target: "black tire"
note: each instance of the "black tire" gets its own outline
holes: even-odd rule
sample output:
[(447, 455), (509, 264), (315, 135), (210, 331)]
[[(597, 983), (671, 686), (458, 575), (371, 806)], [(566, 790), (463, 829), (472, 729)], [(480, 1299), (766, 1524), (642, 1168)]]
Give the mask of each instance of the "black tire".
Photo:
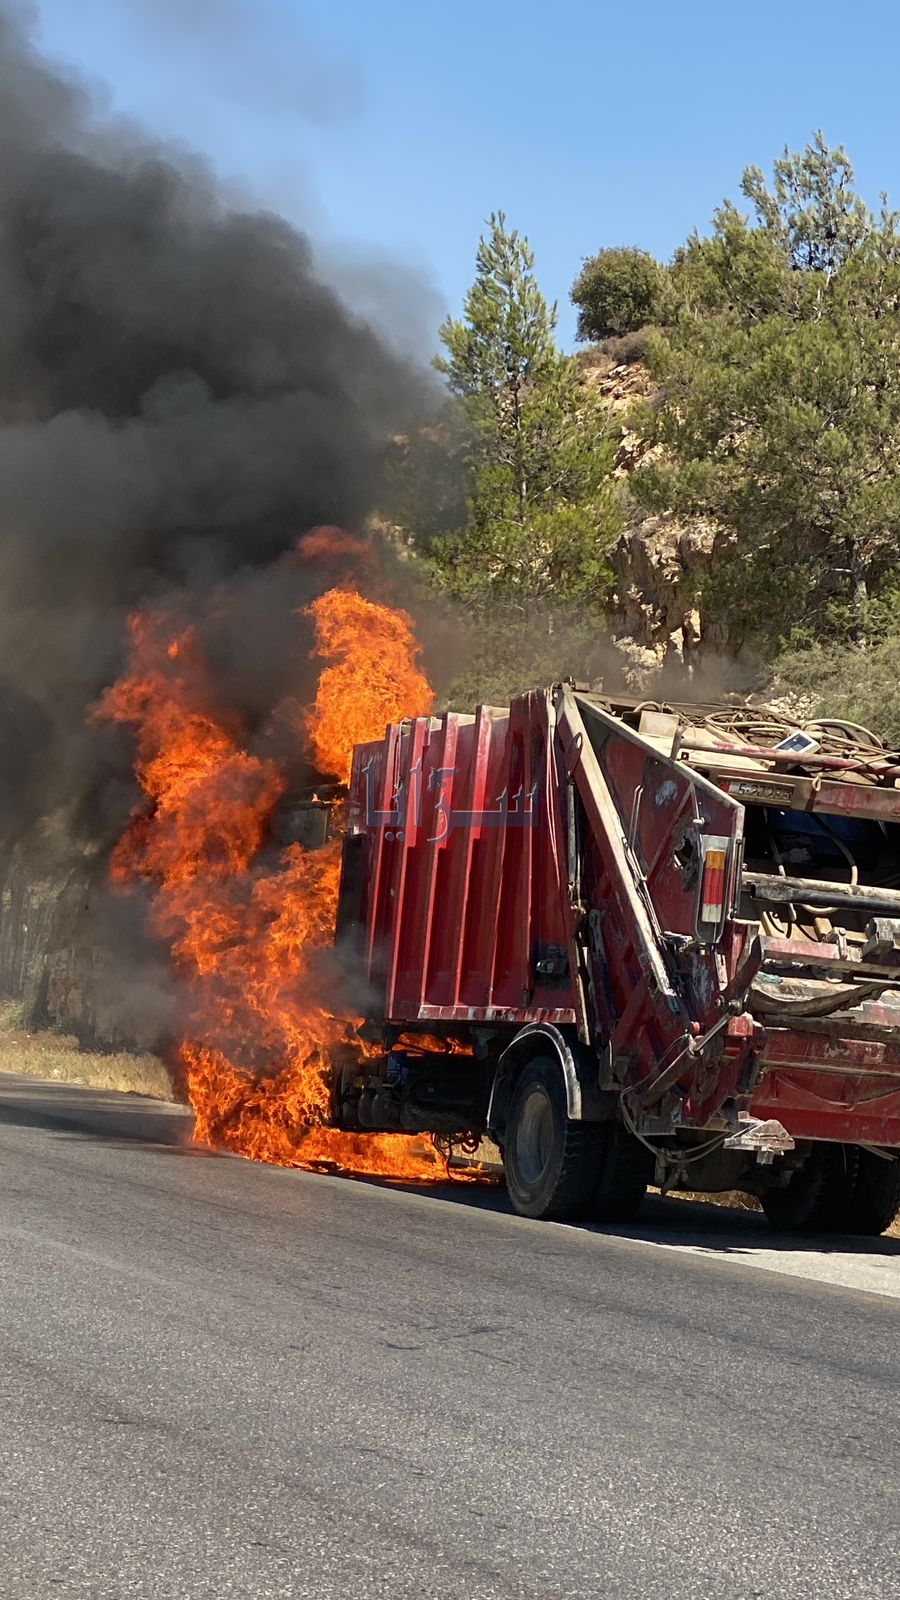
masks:
[(595, 1222), (633, 1222), (639, 1211), (653, 1173), (653, 1157), (645, 1145), (618, 1122), (609, 1122), (605, 1124), (597, 1185), (591, 1199), (591, 1215)]
[(816, 1143), (812, 1148), (803, 1166), (793, 1173), (787, 1187), (767, 1190), (761, 1198), (763, 1210), (771, 1225), (781, 1231), (807, 1233), (846, 1231), (846, 1220), (858, 1173), (858, 1152), (855, 1146), (836, 1143)]
[(888, 1228), (900, 1212), (900, 1158), (886, 1159), (867, 1150), (859, 1149), (857, 1178), (847, 1209), (843, 1231), (857, 1235), (878, 1236)]
[(602, 1124), (569, 1121), (563, 1073), (556, 1059), (538, 1056), (525, 1066), (515, 1086), (509, 1108), (504, 1138), (503, 1157), (508, 1192), (516, 1212), (528, 1218), (553, 1220), (579, 1220), (587, 1216), (597, 1183), (605, 1130)]

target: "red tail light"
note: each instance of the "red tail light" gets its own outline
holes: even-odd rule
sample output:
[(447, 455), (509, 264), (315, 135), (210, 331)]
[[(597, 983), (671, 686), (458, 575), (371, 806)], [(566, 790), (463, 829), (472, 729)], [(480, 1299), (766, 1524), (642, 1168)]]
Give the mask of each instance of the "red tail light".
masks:
[(725, 915), (729, 840), (724, 836), (705, 835), (701, 841), (703, 861), (698, 914), (698, 931), (702, 937), (708, 938), (721, 928)]

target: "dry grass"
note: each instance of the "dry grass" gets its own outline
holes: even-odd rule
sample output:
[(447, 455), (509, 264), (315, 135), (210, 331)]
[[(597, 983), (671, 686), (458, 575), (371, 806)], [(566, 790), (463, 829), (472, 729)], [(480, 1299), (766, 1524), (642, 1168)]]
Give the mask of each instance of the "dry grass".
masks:
[(20, 1008), (13, 1002), (2, 1002), (0, 1006), (0, 1071), (127, 1093), (134, 1093), (169, 1101), (177, 1099), (169, 1070), (159, 1058), (151, 1054), (105, 1053), (83, 1049), (76, 1038), (47, 1029), (32, 1031), (23, 1026)]
[(760, 1202), (754, 1197), (739, 1191), (713, 1193), (673, 1190), (671, 1196), (680, 1200), (698, 1201), (731, 1209), (761, 1213), (762, 1209)]

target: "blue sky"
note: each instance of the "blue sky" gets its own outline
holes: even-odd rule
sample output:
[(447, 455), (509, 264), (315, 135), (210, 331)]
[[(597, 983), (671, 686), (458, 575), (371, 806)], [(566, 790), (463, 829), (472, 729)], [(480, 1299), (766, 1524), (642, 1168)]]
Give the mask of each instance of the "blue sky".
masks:
[(385, 277), (395, 256), (421, 274), (434, 292), (416, 303), (421, 338), (433, 338), (442, 309), (457, 310), (472, 276), (474, 250), (485, 215), (500, 206), (533, 243), (542, 287), (560, 302), (560, 336), (570, 344), (575, 324), (567, 292), (583, 256), (606, 244), (636, 243), (665, 258), (695, 225), (703, 228), (721, 197), (736, 193), (741, 170), (749, 161), (767, 167), (784, 145), (801, 146), (819, 125), (832, 143), (844, 142), (856, 165), (859, 188), (874, 202), (885, 186), (900, 203), (900, 120), (897, 103), (900, 4), (861, 0), (853, 7), (812, 0), (645, 0), (639, 5), (540, 0), (370, 0), (38, 0), (44, 48), (110, 86), (113, 109), (139, 115), (159, 132), (203, 148), (223, 175), (241, 180), (319, 239), (325, 251), (359, 260), (363, 245), (381, 257)]

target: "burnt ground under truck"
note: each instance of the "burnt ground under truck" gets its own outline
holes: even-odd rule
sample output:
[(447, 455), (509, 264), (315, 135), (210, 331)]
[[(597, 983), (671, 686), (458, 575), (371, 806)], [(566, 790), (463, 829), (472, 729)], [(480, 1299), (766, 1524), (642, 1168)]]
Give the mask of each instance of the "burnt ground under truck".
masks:
[(511, 1202), (529, 1218), (629, 1220), (650, 1184), (709, 1192), (740, 1189), (757, 1197), (777, 1227), (878, 1234), (893, 1220), (900, 1201), (900, 758), (853, 724), (821, 722), (798, 729), (773, 714), (744, 707), (616, 703), (564, 686), (520, 696), (510, 707), (401, 722), (354, 753), (336, 939), (363, 971), (370, 1056), (334, 1066), (334, 1120), (347, 1129), (425, 1131), (446, 1140), (475, 1142), (487, 1133), (500, 1146)]

